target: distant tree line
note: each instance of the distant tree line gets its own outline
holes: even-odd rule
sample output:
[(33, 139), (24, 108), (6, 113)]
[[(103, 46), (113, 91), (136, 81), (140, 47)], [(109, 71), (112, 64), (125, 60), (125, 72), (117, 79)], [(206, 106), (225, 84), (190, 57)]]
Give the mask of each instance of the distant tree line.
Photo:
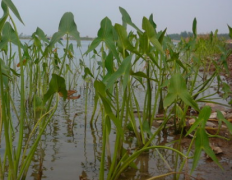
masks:
[[(192, 37), (193, 35), (193, 33), (191, 32), (184, 31), (179, 34), (177, 33), (172, 34), (168, 34), (169, 37), (174, 40), (180, 40), (181, 38), (181, 37), (185, 39), (185, 38)], [(229, 39), (229, 34), (225, 33), (221, 33), (223, 34), (217, 34), (218, 37), (224, 39)], [(205, 34), (198, 34), (201, 35), (207, 35)]]
[[(168, 34), (169, 37), (174, 40), (180, 40), (181, 38), (181, 37), (185, 39), (185, 38), (192, 37), (193, 35), (193, 33), (191, 32), (184, 31), (179, 34), (177, 33), (172, 34)], [(223, 33), (221, 34), (217, 34), (218, 37), (224, 39), (229, 39), (229, 34), (225, 33), (223, 35)], [(22, 33), (18, 36), (22, 39), (30, 39), (31, 37), (31, 35), (26, 35)], [(86, 36), (84, 37), (80, 37), (82, 41), (83, 40), (92, 40), (95, 38)], [(199, 36), (201, 35), (205, 36), (203, 35), (208, 35), (206, 34), (199, 34)]]
[[(19, 35), (20, 40), (21, 39), (31, 39), (31, 35), (28, 35), (21, 33)], [(81, 40), (91, 40), (95, 39), (92, 37), (87, 36), (83, 37), (80, 37)], [(51, 36), (48, 36), (48, 38), (51, 38)], [(73, 39), (71, 36), (70, 39)]]

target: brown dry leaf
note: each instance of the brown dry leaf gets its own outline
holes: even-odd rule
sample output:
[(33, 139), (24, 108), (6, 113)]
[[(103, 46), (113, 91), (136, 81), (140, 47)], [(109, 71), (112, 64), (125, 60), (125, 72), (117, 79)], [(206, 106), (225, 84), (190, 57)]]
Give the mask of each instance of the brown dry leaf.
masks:
[(219, 147), (214, 147), (213, 150), (215, 153), (215, 154), (219, 154), (223, 153), (222, 149)]
[(219, 154), (223, 153), (222, 149), (220, 147), (211, 145), (210, 146), (214, 152), (215, 154)]
[(165, 54), (166, 52), (166, 56), (169, 56), (170, 52), (167, 48)]
[(80, 95), (76, 96), (68, 96), (67, 99), (78, 99), (82, 96)]
[(79, 180), (87, 180), (87, 178), (82, 176), (79, 176)]
[(66, 91), (68, 92), (67, 96), (70, 96), (77, 92), (76, 90), (70, 90)]
[[(82, 96), (81, 95), (75, 96), (71, 96), (78, 91), (74, 90), (68, 90), (67, 93), (67, 99), (78, 99)], [(60, 91), (59, 93), (59, 96), (62, 97), (63, 97), (63, 95)]]
[[(210, 119), (217, 119), (217, 112), (213, 112), (213, 114), (212, 112), (209, 118)], [(226, 112), (222, 111), (219, 111), (223, 114), (224, 118), (226, 116)]]
[(232, 122), (232, 119), (228, 119), (229, 122)]
[(63, 97), (63, 94), (60, 92), (58, 92), (59, 96), (62, 97)]
[[(67, 93), (67, 97), (71, 96), (72, 95), (78, 91), (75, 90), (68, 90)], [(59, 93), (60, 97), (63, 97), (63, 95), (60, 91)]]
[(209, 106), (210, 106), (213, 112), (215, 111), (219, 111), (217, 110), (222, 111), (226, 111), (226, 108), (224, 106), (212, 103), (207, 103), (204, 105)]
[(56, 53), (57, 52), (57, 48), (56, 48), (52, 51)]
[(188, 123), (190, 126), (194, 124), (195, 123), (195, 119), (190, 119), (189, 118)]
[[(25, 58), (23, 61), (23, 65), (25, 65), (27, 61)], [(17, 67), (20, 67), (20, 61), (17, 65)]]
[(164, 114), (157, 114), (156, 116), (157, 118), (162, 117), (164, 117)]

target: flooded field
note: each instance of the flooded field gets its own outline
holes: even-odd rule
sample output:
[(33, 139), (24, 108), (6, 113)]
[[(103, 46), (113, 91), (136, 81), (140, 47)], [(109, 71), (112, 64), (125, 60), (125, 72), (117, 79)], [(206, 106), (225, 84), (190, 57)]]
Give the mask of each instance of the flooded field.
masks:
[[(152, 16), (142, 18), (142, 29), (138, 28), (132, 21), (126, 10), (120, 7), (123, 23), (113, 25), (110, 19), (106, 16), (101, 22), (97, 37), (92, 41), (81, 41), (72, 12), (68, 12), (63, 15), (59, 24), (58, 31), (54, 33), (51, 39), (47, 38), (43, 31), (38, 27), (29, 40), (20, 40), (14, 24), (3, 19), (0, 67), (0, 179), (24, 180), (57, 179), (104, 180), (148, 180), (159, 179), (172, 180), (183, 179), (187, 180), (194, 179), (202, 180), (215, 179), (227, 179), (232, 176), (232, 155), (231, 151), (232, 119), (231, 99), (232, 93), (229, 77), (231, 73), (227, 61), (232, 54), (232, 50), (227, 48), (225, 42), (217, 36), (217, 31), (206, 36), (197, 36), (197, 19), (193, 19), (192, 36), (175, 43), (166, 34), (166, 29), (158, 33)], [(131, 25), (136, 31), (127, 33), (126, 24)]]
[[(90, 124), (91, 119), (94, 107), (94, 98), (95, 92), (92, 82), (86, 83), (80, 78), (72, 85), (72, 89), (77, 91), (74, 95), (80, 95), (79, 99), (63, 101), (61, 98), (56, 112), (48, 125), (40, 143), (30, 166), (27, 179), (78, 179), (83, 180), (88, 179), (95, 180), (99, 179), (99, 174), (102, 149), (102, 115), (100, 111), (94, 119), (94, 123)], [(180, 166), (183, 159), (175, 153), (166, 149), (155, 149), (143, 153), (134, 161), (138, 169), (129, 168), (121, 175), (120, 179), (127, 180), (140, 180), (151, 179), (155, 176), (166, 174), (177, 171)], [(231, 141), (212, 139), (212, 145), (221, 147), (223, 152), (217, 156), (223, 167), (224, 171), (218, 168), (218, 166), (203, 154), (198, 166), (192, 176), (186, 176), (191, 169), (192, 160), (188, 160), (188, 165), (184, 169), (184, 173), (179, 174), (181, 179), (187, 178), (194, 179), (217, 179), (222, 178), (226, 179), (232, 175), (231, 169), (232, 165)], [(179, 135), (175, 135), (172, 128), (168, 128), (160, 133), (153, 142), (153, 144), (160, 145), (166, 145), (178, 149), (182, 152), (186, 153), (191, 142), (191, 137), (185, 137), (180, 140)], [(134, 134), (129, 131), (125, 131), (124, 142), (127, 152), (132, 153), (136, 148), (136, 138)], [(141, 108), (144, 102), (144, 91), (142, 87), (135, 87), (135, 92)], [(113, 127), (111, 136), (110, 149), (113, 149), (115, 144), (115, 131)], [(16, 103), (21, 100), (16, 89), (12, 91), (12, 97)], [(13, 114), (13, 125), (15, 129), (15, 139), (17, 139), (18, 127), (18, 122)], [(216, 82), (202, 96), (213, 94), (215, 91)], [(177, 174), (173, 173), (168, 176), (157, 178), (167, 180), (176, 179)], [(90, 42), (82, 42), (82, 49), (85, 51)], [(27, 141), (30, 130), (30, 128), (24, 127), (28, 134), (25, 134), (25, 142)], [(212, 98), (220, 98), (218, 102), (226, 104), (224, 100), (217, 95)], [(159, 127), (159, 123), (154, 123), (153, 132)], [(1, 149), (2, 155), (4, 151), (4, 142), (2, 142)], [(220, 106), (227, 111), (231, 111), (231, 109)], [(61, 45), (58, 49), (62, 50)], [(89, 64), (88, 59), (85, 63)], [(78, 61), (76, 58), (73, 62)], [(107, 173), (107, 168), (104, 172)], [(193, 149), (191, 153), (193, 156)]]

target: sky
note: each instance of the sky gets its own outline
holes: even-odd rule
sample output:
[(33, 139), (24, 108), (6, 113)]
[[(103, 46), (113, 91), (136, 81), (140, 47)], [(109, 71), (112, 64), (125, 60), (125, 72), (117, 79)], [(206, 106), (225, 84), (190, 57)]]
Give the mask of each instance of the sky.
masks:
[(195, 16), (197, 20), (197, 33), (209, 33), (218, 29), (219, 33), (228, 33), (228, 29), (227, 24), (232, 27), (232, 15), (231, 10), (232, 4), (232, 0), (12, 0), (18, 10), (25, 25), (23, 25), (14, 17), (19, 33), (26, 35), (30, 35), (35, 32), (37, 27), (41, 28), (48, 36), (52, 36), (58, 29), (59, 23), (61, 18), (65, 12), (72, 12), (79, 32), (82, 37), (88, 36), (91, 37), (96, 37), (99, 29), (101, 20), (107, 16), (111, 21), (113, 25), (116, 23), (122, 23), (119, 7), (124, 8), (129, 14), (133, 22), (141, 29), (142, 21), (144, 16), (148, 18), (152, 13), (154, 21), (157, 25), (157, 30), (159, 31), (167, 28), (167, 34), (178, 33), (188, 31), (192, 32), (192, 23)]

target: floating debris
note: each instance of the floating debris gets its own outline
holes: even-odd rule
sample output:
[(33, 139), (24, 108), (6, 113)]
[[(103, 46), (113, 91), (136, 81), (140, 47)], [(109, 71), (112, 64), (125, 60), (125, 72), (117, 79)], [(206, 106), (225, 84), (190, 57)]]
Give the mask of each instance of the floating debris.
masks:
[[(209, 119), (217, 119), (217, 112), (213, 112), (210, 116)], [(223, 114), (224, 118), (226, 116), (226, 112), (224, 111), (219, 111)]]
[[(81, 95), (75, 96), (72, 95), (78, 91), (74, 90), (68, 90), (67, 93), (67, 99), (78, 99), (82, 96)], [(63, 97), (63, 96), (62, 92), (59, 92), (59, 96), (62, 97)]]

